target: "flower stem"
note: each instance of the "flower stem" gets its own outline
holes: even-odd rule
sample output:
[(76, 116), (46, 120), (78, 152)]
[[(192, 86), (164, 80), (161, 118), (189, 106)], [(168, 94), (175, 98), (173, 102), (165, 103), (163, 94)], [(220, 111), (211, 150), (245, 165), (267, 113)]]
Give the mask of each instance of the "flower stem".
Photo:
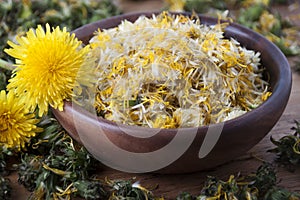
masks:
[(0, 68), (5, 69), (11, 71), (15, 69), (15, 67), (13, 66), (14, 65), (2, 59), (0, 59)]

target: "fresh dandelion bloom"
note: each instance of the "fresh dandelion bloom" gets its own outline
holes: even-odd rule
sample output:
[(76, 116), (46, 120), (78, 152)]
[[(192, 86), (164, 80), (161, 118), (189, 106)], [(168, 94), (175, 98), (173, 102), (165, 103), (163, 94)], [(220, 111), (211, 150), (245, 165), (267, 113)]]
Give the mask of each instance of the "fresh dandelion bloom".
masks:
[(18, 45), (8, 40), (8, 44), (12, 47), (9, 49), (5, 49), (5, 52), (16, 58), (16, 68), (12, 77), (9, 81), (10, 82), (7, 87), (9, 91), (13, 92), (23, 100), (31, 111), (39, 108), (39, 117), (47, 113), (49, 105), (56, 109), (63, 110), (64, 100), (80, 93), (80, 85), (90, 86), (92, 79), (92, 72), (89, 67), (94, 65), (94, 59), (89, 56), (90, 48), (89, 46), (82, 47), (82, 42), (77, 39), (74, 34), (70, 34), (65, 28), (61, 29), (57, 27), (51, 31), (49, 24), (46, 24), (46, 31), (39, 25), (36, 30), (29, 30), (25, 36), (16, 38)]
[(35, 114), (31, 113), (28, 113), (28, 110), (24, 109), (24, 104), (10, 92), (7, 94), (3, 89), (0, 93), (0, 144), (5, 146), (8, 148), (14, 148), (18, 150), (24, 147), (27, 142), (29, 142), (30, 138), (36, 135), (36, 133), (41, 132), (42, 128), (37, 127), (36, 125), (40, 120), (35, 118)]
[(159, 15), (148, 18), (142, 15), (135, 22), (123, 21), (118, 27), (105, 30), (99, 30), (90, 42), (95, 56), (98, 60), (97, 71), (102, 75), (98, 77), (95, 105), (98, 114), (106, 119), (125, 124), (158, 128), (195, 127), (225, 121), (237, 117), (258, 106), (271, 95), (268, 82), (263, 79), (264, 68), (260, 64), (260, 53), (242, 47), (239, 42), (231, 38), (224, 38), (224, 29), (227, 24), (218, 24), (211, 26), (201, 24), (199, 19), (191, 18), (180, 15), (174, 16), (165, 12)]

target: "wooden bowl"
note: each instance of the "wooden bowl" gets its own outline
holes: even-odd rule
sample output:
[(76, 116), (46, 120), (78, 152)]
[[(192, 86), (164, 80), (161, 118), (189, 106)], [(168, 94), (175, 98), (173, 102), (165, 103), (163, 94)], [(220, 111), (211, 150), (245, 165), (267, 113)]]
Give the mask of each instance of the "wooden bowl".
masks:
[[(191, 128), (165, 129), (156, 129), (119, 124), (100, 118), (96, 117), (95, 113), (91, 113), (71, 102), (66, 102), (64, 108), (63, 112), (53, 109), (53, 113), (57, 119), (70, 135), (76, 140), (81, 143), (100, 161), (104, 164), (112, 168), (123, 171), (141, 173), (148, 172), (171, 173), (181, 173), (192, 172), (212, 168), (229, 161), (244, 154), (260, 141), (272, 128), (276, 123), (282, 114), (288, 101), (291, 89), (292, 80), (290, 67), (286, 58), (282, 52), (272, 43), (259, 34), (249, 29), (235, 23), (231, 23), (226, 29), (225, 34), (225, 38), (233, 37), (244, 46), (249, 49), (261, 52), (261, 61), (270, 76), (270, 83), (272, 90), (272, 95), (261, 105), (253, 110), (234, 119), (221, 123), (206, 126)], [(141, 15), (145, 15), (151, 17), (153, 13), (131, 13), (106, 19), (80, 27), (74, 31), (77, 37), (86, 44), (98, 28), (105, 29), (115, 27), (123, 20), (135, 21)], [(217, 24), (217, 19), (200, 15), (201, 23), (208, 24)]]

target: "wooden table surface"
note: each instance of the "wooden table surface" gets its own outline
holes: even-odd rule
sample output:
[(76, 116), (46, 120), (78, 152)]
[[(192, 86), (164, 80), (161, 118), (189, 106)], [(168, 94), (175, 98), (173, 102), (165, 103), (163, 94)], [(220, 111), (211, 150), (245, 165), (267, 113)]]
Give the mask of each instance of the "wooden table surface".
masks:
[[(300, 121), (300, 74), (293, 69), (293, 83), (291, 95), (287, 106), (281, 118), (275, 126), (265, 138), (245, 155), (238, 158), (228, 163), (211, 170), (188, 174), (167, 175), (155, 174), (130, 174), (117, 171), (110, 169), (106, 169), (103, 171), (98, 170), (100, 178), (119, 179), (129, 179), (135, 177), (135, 180), (140, 182), (145, 187), (152, 188), (157, 185), (159, 186), (152, 192), (157, 196), (162, 196), (166, 199), (174, 199), (180, 193), (184, 191), (194, 194), (199, 194), (202, 185), (208, 175), (216, 176), (224, 180), (227, 180), (231, 174), (236, 176), (239, 172), (245, 175), (255, 171), (261, 165), (263, 160), (271, 162), (274, 161), (275, 155), (266, 151), (270, 149), (275, 147), (270, 141), (270, 136), (278, 139), (286, 134), (292, 133), (293, 132), (289, 129), (295, 125), (294, 120)], [(276, 167), (278, 178), (280, 181), (279, 185), (290, 190), (300, 192), (300, 167), (297, 167), (293, 173), (288, 171), (282, 167)], [(120, 5), (126, 12), (152, 10), (158, 10), (163, 6), (162, 2), (158, 0), (146, 1), (140, 1), (133, 3), (129, 1), (120, 0)], [(29, 194), (24, 188), (17, 183), (17, 175), (11, 175), (12, 177), (11, 181), (13, 188), (16, 192), (12, 192), (12, 199), (21, 200), (27, 198)], [(286, 7), (279, 7), (278, 10), (285, 16), (292, 14), (288, 11)], [(289, 58), (292, 67), (295, 58)], [(296, 21), (297, 26), (300, 26), (300, 21)], [(300, 13), (300, 9), (296, 12)]]

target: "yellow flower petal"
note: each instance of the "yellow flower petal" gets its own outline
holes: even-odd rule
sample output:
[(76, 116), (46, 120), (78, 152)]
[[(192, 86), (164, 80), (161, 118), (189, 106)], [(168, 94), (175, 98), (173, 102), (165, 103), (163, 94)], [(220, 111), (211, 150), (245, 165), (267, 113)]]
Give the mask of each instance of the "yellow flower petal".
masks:
[(24, 109), (24, 104), (17, 98), (11, 92), (7, 94), (3, 89), (0, 93), (0, 143), (8, 148), (15, 148), (19, 150), (24, 147), (26, 143), (30, 140), (30, 138), (36, 135), (36, 133), (41, 132), (42, 128), (37, 127), (36, 124), (40, 121), (37, 119), (35, 119), (35, 114), (29, 113), (28, 114), (28, 110)]
[(90, 67), (94, 67), (94, 60), (89, 54), (90, 46), (82, 47), (81, 41), (78, 41), (74, 34), (70, 34), (65, 28), (62, 30), (58, 27), (51, 29), (48, 23), (46, 25), (46, 31), (39, 25), (36, 30), (29, 30), (25, 36), (17, 38), (18, 45), (8, 41), (8, 44), (12, 47), (9, 49), (5, 49), (5, 52), (17, 59), (16, 64), (17, 67), (7, 87), (9, 91), (13, 92), (25, 102), (29, 110), (33, 111), (38, 107), (40, 116), (47, 113), (49, 105), (56, 109), (63, 110), (63, 100), (69, 99), (74, 95), (73, 88), (82, 84), (87, 86), (91, 85), (93, 73)]

